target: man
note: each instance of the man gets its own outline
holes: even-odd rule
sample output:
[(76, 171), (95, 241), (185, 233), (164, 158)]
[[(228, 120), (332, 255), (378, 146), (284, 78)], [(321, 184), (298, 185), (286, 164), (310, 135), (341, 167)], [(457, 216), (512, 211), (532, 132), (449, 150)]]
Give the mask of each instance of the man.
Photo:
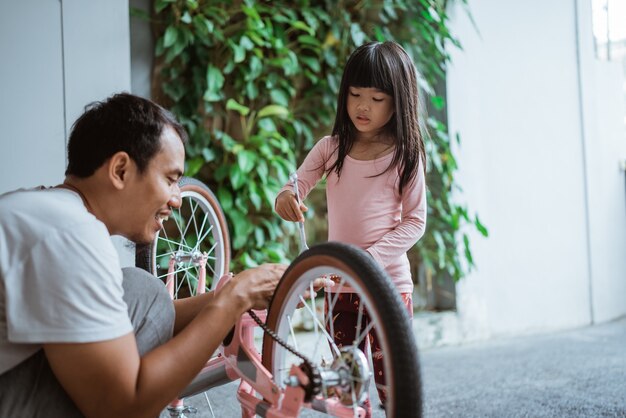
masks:
[(64, 183), (54, 188), (11, 192), (0, 197), (0, 409), (0, 417), (19, 416), (155, 417), (196, 375), (243, 312), (251, 308), (265, 308), (286, 266), (266, 264), (236, 275), (218, 292), (172, 302), (161, 283), (149, 274), (134, 268), (122, 270), (109, 235), (118, 234), (138, 243), (151, 242), (167, 216), (180, 205), (180, 192), (177, 182), (183, 174), (185, 131), (169, 112), (150, 101), (128, 94), (118, 94), (104, 101), (90, 105), (74, 126), (68, 143), (68, 166)]

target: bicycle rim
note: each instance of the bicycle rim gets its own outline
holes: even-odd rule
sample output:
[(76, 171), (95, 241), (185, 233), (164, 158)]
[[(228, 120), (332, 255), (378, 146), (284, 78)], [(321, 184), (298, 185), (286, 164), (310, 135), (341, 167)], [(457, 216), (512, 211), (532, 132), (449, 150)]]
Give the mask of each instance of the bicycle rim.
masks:
[(163, 224), (154, 241), (146, 248), (137, 248), (136, 265), (145, 269), (164, 281), (168, 280), (168, 268), (171, 257), (176, 254), (202, 253), (206, 255), (206, 289), (198, 289), (199, 266), (197, 262), (177, 262), (172, 280), (174, 281), (174, 298), (180, 298), (198, 294), (215, 286), (219, 278), (227, 272), (230, 259), (230, 242), (226, 221), (217, 199), (206, 185), (197, 180), (184, 177), (178, 182), (181, 192), (181, 207), (172, 211), (172, 215)]
[[(312, 248), (299, 256), (288, 269), (277, 288), (268, 313), (267, 325), (299, 352), (307, 356), (321, 371), (338, 357), (338, 348), (331, 337), (334, 333), (329, 319), (335, 316), (333, 309), (339, 294), (329, 292), (322, 298), (327, 298), (329, 313), (320, 315), (313, 298), (302, 299), (301, 295), (311, 288), (311, 282), (322, 275), (334, 274), (342, 277), (332, 291), (337, 292), (342, 286), (349, 286), (360, 296), (362, 310), (366, 312), (371, 321), (367, 327), (363, 325), (354, 345), (358, 345), (374, 327), (381, 346), (383, 362), (383, 369), (386, 380), (385, 389), (387, 393), (385, 408), (388, 417), (421, 417), (421, 382), (417, 349), (407, 313), (398, 294), (387, 276), (365, 252), (352, 246), (336, 243), (327, 243)], [(283, 388), (292, 364), (301, 364), (301, 360), (292, 355), (267, 334), (263, 341), (263, 364), (272, 374), (276, 383)], [(307, 316), (314, 325), (313, 331), (307, 333), (297, 332), (294, 322), (295, 316)], [(325, 390), (308, 407), (322, 404), (334, 396), (332, 391)], [(344, 404), (354, 410), (359, 401), (356, 396), (347, 397), (347, 403), (344, 395)], [(374, 381), (372, 377), (370, 395), (377, 400)], [(355, 386), (364, 382), (356, 382), (351, 387), (356, 392)], [(297, 308), (298, 303), (306, 305), (302, 308)], [(318, 290), (318, 298), (325, 293)], [(371, 402), (373, 408), (377, 407), (376, 402)]]

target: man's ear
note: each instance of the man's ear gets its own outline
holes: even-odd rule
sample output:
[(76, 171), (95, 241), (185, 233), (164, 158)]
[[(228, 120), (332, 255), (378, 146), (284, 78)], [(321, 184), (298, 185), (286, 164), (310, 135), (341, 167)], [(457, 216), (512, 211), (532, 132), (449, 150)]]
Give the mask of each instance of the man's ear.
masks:
[(114, 187), (119, 190), (123, 189), (127, 183), (130, 176), (132, 175), (131, 172), (134, 168), (134, 163), (130, 157), (126, 152), (121, 151), (116, 153), (109, 159), (108, 166), (108, 175), (111, 182)]

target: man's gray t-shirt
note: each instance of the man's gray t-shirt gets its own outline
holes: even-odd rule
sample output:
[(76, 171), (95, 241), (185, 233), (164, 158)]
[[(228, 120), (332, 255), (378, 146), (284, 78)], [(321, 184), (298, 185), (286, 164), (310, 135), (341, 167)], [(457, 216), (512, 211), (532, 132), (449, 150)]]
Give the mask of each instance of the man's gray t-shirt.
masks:
[(105, 225), (86, 210), (79, 195), (66, 189), (16, 191), (0, 196), (0, 374), (12, 368), (39, 350), (43, 343), (86, 342), (102, 341), (119, 337), (133, 331), (123, 296), (122, 275), (117, 254)]

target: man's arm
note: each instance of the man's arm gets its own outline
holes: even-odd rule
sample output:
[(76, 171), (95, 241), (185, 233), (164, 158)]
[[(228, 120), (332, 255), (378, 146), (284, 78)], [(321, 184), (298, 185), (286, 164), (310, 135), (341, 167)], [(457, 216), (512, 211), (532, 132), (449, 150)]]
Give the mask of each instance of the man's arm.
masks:
[(183, 329), (204, 309), (207, 304), (211, 304), (216, 292), (212, 291), (197, 296), (174, 300), (175, 317), (174, 332), (174, 337)]
[(167, 343), (140, 357), (138, 353), (134, 335), (130, 334), (109, 341), (81, 344), (46, 344), (44, 348), (53, 371), (57, 378), (81, 411), (88, 417), (122, 416), (135, 417), (154, 417), (173, 399), (178, 395), (200, 370), (216, 349), (242, 313), (251, 308), (260, 309), (266, 307), (278, 280), (287, 266), (280, 265), (265, 265), (238, 274), (216, 294), (205, 295), (202, 299), (206, 304), (189, 324), (181, 328), (175, 337)]

